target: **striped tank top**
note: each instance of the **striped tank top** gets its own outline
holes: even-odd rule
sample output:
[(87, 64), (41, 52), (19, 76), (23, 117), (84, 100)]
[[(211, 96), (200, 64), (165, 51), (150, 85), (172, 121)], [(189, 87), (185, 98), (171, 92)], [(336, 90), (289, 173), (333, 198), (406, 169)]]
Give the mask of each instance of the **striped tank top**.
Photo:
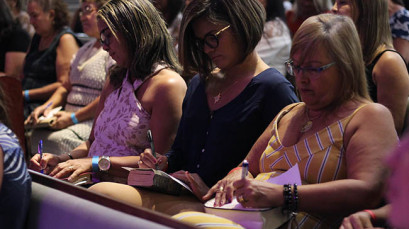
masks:
[[(295, 144), (290, 146), (283, 146), (278, 135), (278, 123), (282, 117), (298, 105), (305, 106), (305, 103), (295, 103), (282, 110), (276, 117), (273, 124), (272, 135), (267, 146), (260, 159), (260, 173), (256, 178), (264, 181), (263, 177), (273, 177), (282, 174), (293, 166), (298, 163), (301, 178), (303, 185), (308, 184), (314, 184), (347, 178), (345, 151), (343, 144), (343, 137), (345, 129), (349, 122), (359, 109), (365, 106), (366, 104), (360, 106), (350, 115), (329, 125)], [(342, 218), (334, 220), (332, 217), (329, 222), (319, 216), (314, 216), (301, 212), (297, 214), (296, 221), (300, 228), (327, 228), (325, 224), (329, 223), (328, 226), (338, 225), (342, 222)], [(295, 226), (293, 221), (292, 226)]]

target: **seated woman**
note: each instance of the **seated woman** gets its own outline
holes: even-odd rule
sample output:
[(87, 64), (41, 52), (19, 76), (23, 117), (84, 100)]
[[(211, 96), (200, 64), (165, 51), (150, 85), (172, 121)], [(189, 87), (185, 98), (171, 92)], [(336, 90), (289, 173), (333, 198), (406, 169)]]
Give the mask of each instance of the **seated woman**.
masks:
[[(321, 14), (307, 19), (295, 34), (290, 55), (291, 59), (287, 63), (289, 73), (295, 76), (296, 84), (303, 103), (290, 104), (278, 114), (254, 145), (246, 158), (250, 165), (248, 179), (241, 179), (241, 168), (235, 169), (210, 189), (203, 199), (209, 199), (216, 192), (216, 206), (222, 205), (236, 196), (238, 201), (245, 207), (282, 207), (286, 210), (299, 213), (287, 224), (292, 228), (336, 228), (340, 226), (343, 216), (360, 209), (372, 208), (378, 205), (383, 195), (386, 170), (382, 160), (397, 144), (398, 138), (394, 127), (392, 115), (386, 107), (370, 100), (367, 89), (360, 41), (354, 23), (347, 17), (329, 14)], [(263, 181), (265, 177), (276, 176), (288, 170), (294, 166), (299, 166), (302, 185), (279, 185)]]
[(405, 61), (401, 55), (394, 49), (390, 32), (388, 8), (388, 0), (349, 0), (351, 1), (336, 0), (332, 9), (333, 13), (347, 16), (353, 19), (360, 36), (364, 59), (366, 67), (366, 75), (371, 99), (386, 106), (391, 112), (393, 116), (396, 130), (400, 136), (404, 125), (409, 93), (409, 76)]
[(25, 222), (30, 200), (31, 192), (31, 179), (28, 173), (24, 157), (24, 153), (15, 134), (8, 128), (9, 124), (7, 111), (5, 106), (7, 98), (0, 85), (0, 166), (0, 227), (3, 228), (18, 229), (23, 228)]
[(98, 12), (97, 17), (101, 43), (103, 47), (117, 63), (117, 67), (113, 69), (101, 94), (97, 115), (89, 140), (85, 142), (69, 153), (60, 155), (44, 154), (42, 160), (38, 154), (31, 159), (31, 167), (36, 170), (45, 169), (45, 173), (58, 178), (68, 177), (70, 181), (83, 172), (91, 171), (98, 172), (99, 168), (96, 162), (103, 160), (110, 166), (101, 168), (111, 174), (122, 170), (122, 166), (135, 167), (140, 159), (139, 154), (149, 147), (147, 136), (147, 130), (152, 130), (155, 146), (158, 152), (163, 154), (168, 151), (175, 137), (182, 110), (182, 103), (186, 90), (186, 83), (178, 73), (180, 69), (173, 47), (171, 38), (164, 22), (155, 8), (148, 0), (112, 0), (103, 5)]
[[(191, 172), (196, 182), (212, 186), (243, 159), (259, 136), (276, 114), (280, 110), (287, 105), (297, 101), (292, 85), (277, 71), (271, 68), (263, 62), (254, 49), (262, 36), (265, 13), (262, 5), (256, 0), (199, 0), (191, 2), (185, 10), (181, 26), (181, 31), (179, 55), (185, 72), (199, 72), (190, 82), (183, 104), (183, 113), (176, 138), (171, 150), (165, 155), (159, 151), (158, 159), (154, 158), (148, 149), (142, 156), (140, 167), (149, 167), (154, 168), (155, 164), (183, 180), (188, 182)], [(110, 183), (101, 183), (90, 188), (121, 199), (133, 204), (146, 207), (171, 214), (190, 208), (202, 208), (202, 203), (188, 195), (177, 197), (135, 189), (126, 185)], [(195, 193), (199, 198), (206, 193), (207, 189)]]
[(89, 138), (93, 121), (99, 101), (99, 96), (104, 85), (108, 71), (114, 62), (107, 52), (103, 50), (101, 44), (97, 41), (99, 34), (96, 17), (98, 9), (109, 0), (82, 0), (80, 12), (83, 28), (87, 35), (94, 39), (83, 45), (77, 53), (71, 64), (69, 81), (65, 85), (61, 85), (47, 101), (42, 105), (36, 108), (31, 115), (27, 118), (26, 123), (32, 122), (36, 123), (41, 115), (47, 115), (54, 108), (60, 106), (64, 106), (64, 111), (58, 112), (55, 116), (58, 118), (53, 122), (52, 127), (55, 131), (47, 129), (37, 129), (33, 130), (30, 140), (31, 144), (31, 152), (35, 155), (38, 141), (43, 140), (44, 152), (59, 154), (69, 152)]
[(23, 91), (22, 93), (25, 99), (24, 112), (25, 119), (38, 106), (44, 103), (55, 91), (60, 86), (66, 84), (69, 78), (70, 62), (77, 51), (80, 43), (71, 30), (67, 27), (69, 19), (67, 5), (63, 0), (29, 0), (28, 7), (28, 12), (30, 16), (30, 21), (34, 26), (36, 33), (32, 39), (31, 44), (24, 63), (22, 85)]
[(14, 20), (12, 14), (5, 1), (6, 0), (0, 0), (0, 76), (8, 76), (13, 77), (19, 79), (21, 72), (22, 72), (24, 59), (26, 55), (26, 52), (30, 42), (30, 38), (28, 33), (22, 29), (20, 24)]
[(255, 49), (263, 61), (268, 65), (278, 70), (281, 74), (286, 75), (286, 68), (284, 63), (289, 57), (291, 46), (291, 35), (289, 30), (285, 22), (285, 15), (284, 8), (282, 0), (259, 0), (263, 5), (266, 11), (266, 22), (264, 26), (264, 32), (259, 43), (258, 44)]

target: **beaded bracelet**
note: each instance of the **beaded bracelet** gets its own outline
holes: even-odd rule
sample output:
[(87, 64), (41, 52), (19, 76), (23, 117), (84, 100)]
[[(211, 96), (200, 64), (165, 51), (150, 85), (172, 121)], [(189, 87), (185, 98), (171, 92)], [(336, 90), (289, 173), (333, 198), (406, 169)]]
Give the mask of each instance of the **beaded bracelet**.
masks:
[(292, 198), (293, 196), (293, 201), (292, 212), (297, 212), (298, 210), (298, 195), (297, 184), (293, 184), (293, 193)]
[(283, 191), (284, 201), (284, 205), (283, 210), (291, 211), (292, 199), (292, 195), (291, 186), (290, 184), (286, 184), (284, 185), (283, 186)]
[(298, 199), (299, 201), (298, 193), (297, 184), (293, 184), (293, 193), (292, 191), (291, 184), (285, 184), (283, 187), (284, 205), (283, 210), (291, 212), (297, 212), (298, 210)]
[(74, 112), (72, 112), (71, 115), (71, 119), (74, 124), (78, 124), (79, 122), (77, 118), (76, 117)]

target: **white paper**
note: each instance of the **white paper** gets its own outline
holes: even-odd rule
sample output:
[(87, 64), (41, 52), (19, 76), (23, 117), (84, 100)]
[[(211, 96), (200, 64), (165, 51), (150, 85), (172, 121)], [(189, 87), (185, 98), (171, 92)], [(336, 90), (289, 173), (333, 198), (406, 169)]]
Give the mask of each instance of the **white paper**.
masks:
[(271, 178), (267, 180), (266, 181), (270, 183), (282, 185), (287, 184), (293, 184), (302, 185), (300, 173), (298, 164), (296, 164), (288, 170), (282, 174), (278, 176)]

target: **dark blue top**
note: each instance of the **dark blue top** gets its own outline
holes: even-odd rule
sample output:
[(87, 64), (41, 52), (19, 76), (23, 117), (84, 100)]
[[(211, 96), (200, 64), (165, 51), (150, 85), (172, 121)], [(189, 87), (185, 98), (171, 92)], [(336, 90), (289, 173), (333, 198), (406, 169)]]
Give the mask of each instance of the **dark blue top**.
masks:
[(3, 175), (3, 179), (0, 191), (0, 228), (16, 229), (24, 226), (31, 196), (31, 179), (28, 173), (22, 150), (17, 139), (15, 134), (8, 128), (4, 124), (0, 123), (0, 146), (3, 151), (4, 162)]
[(278, 112), (287, 105), (298, 101), (291, 83), (284, 78), (277, 70), (270, 68), (253, 78), (243, 91), (229, 103), (215, 111), (211, 112), (208, 106), (205, 90), (205, 81), (197, 75), (190, 82), (183, 104), (183, 112), (176, 138), (171, 150), (167, 154), (169, 161), (169, 172), (174, 172), (180, 170), (186, 170), (192, 173), (198, 173), (205, 183), (210, 187), (225, 176), (230, 170), (238, 165), (245, 157), (255, 142)]

